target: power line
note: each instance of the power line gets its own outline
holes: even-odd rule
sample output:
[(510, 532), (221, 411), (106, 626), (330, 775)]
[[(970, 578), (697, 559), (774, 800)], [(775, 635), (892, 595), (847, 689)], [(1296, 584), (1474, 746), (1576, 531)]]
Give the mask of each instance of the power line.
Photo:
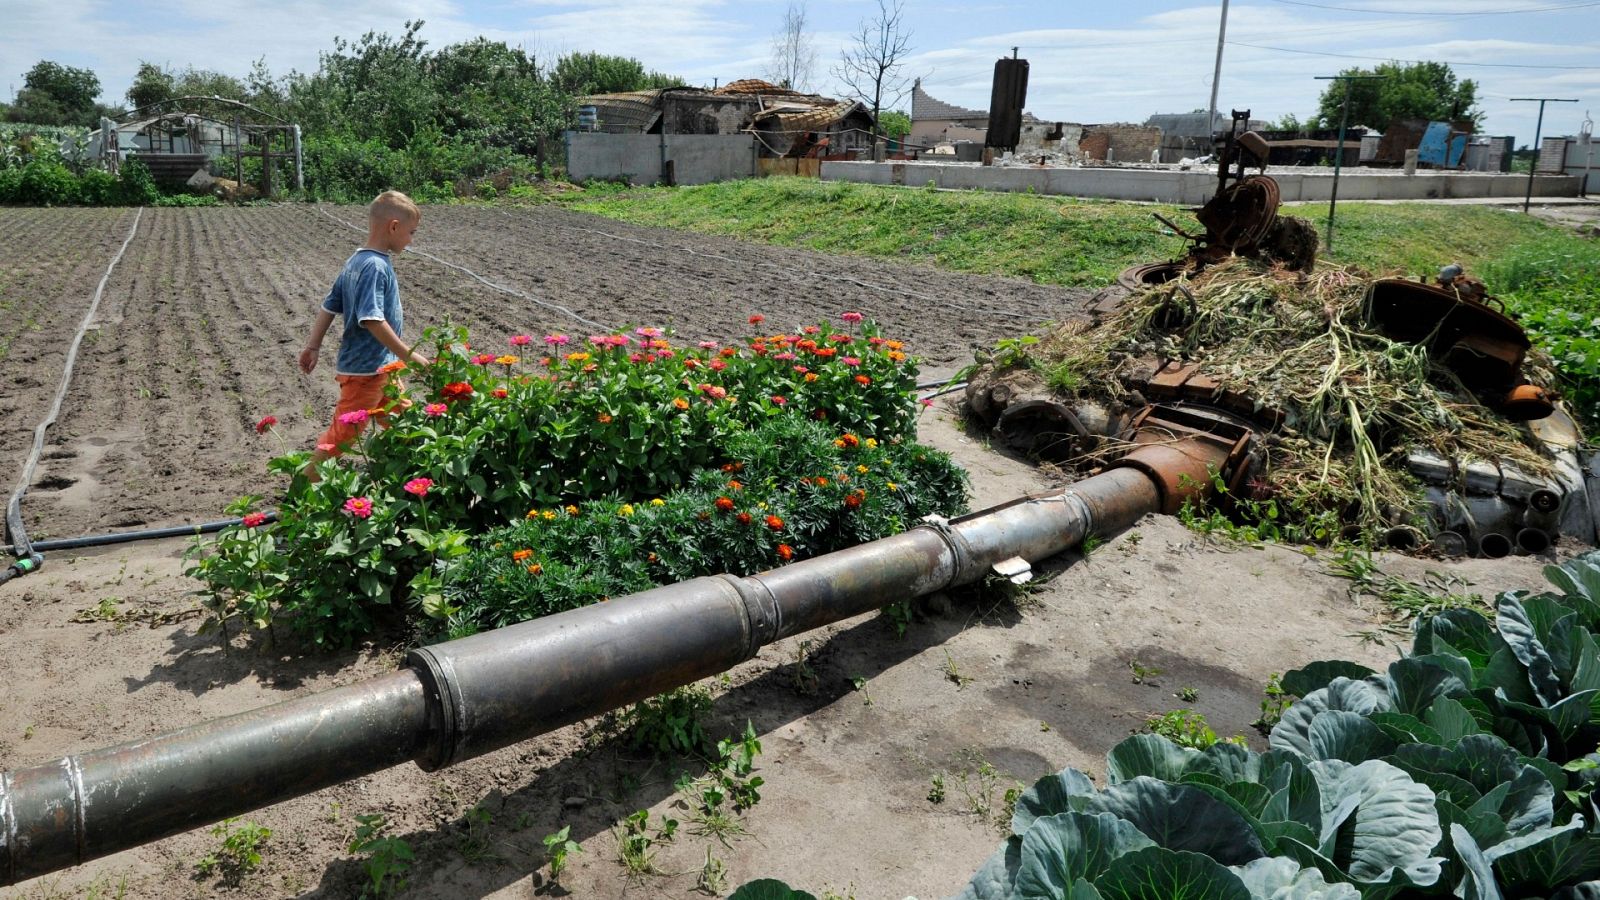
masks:
[(1600, 70), (1600, 66), (1579, 66), (1555, 65), (1476, 63), (1441, 60), (1423, 60), (1401, 59), (1393, 57), (1378, 57), (1286, 48), (1233, 41), (1228, 41), (1229, 44), (1279, 52), (1353, 59), (1416, 64), (1428, 62), (1442, 63), (1454, 67), (1463, 66), (1503, 68), (1575, 70), (1593, 71)]
[(1319, 9), (1343, 11), (1382, 15), (1425, 16), (1448, 16), (1453, 17), (1516, 14), (1550, 11), (1560, 11), (1600, 6), (1600, 2), (1587, 2), (1565, 5), (1516, 9), (1463, 12), (1422, 12), (1406, 10), (1386, 10), (1340, 6), (1306, 2), (1302, 0), (1273, 0), (1281, 4)]

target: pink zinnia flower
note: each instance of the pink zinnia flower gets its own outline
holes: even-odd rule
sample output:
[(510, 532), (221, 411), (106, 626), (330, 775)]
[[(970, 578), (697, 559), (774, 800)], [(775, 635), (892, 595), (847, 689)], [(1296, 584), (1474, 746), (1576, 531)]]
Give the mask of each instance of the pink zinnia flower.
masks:
[(612, 336), (607, 339), (609, 344), (613, 347), (622, 347), (631, 345), (633, 343), (632, 339), (626, 336), (618, 334)]
[(472, 363), (479, 365), (487, 365), (493, 363), (497, 357), (493, 354), (488, 353), (475, 355), (472, 359)]
[(338, 417), (339, 423), (348, 426), (357, 426), (365, 424), (369, 418), (369, 413), (364, 409), (360, 409), (342, 414)]
[(841, 318), (844, 322), (853, 324), (863, 321), (864, 317), (861, 313), (852, 311), (843, 313)]
[(806, 326), (802, 329), (805, 334), (817, 334), (821, 330), (819, 326)]
[(780, 395), (773, 395), (771, 398), (771, 402), (775, 405), (782, 407), (788, 402), (786, 398)]
[(772, 358), (776, 360), (788, 361), (796, 358), (795, 354), (785, 350), (784, 352), (773, 354)]
[(590, 344), (599, 347), (604, 347), (608, 345), (609, 341), (607, 337), (600, 335), (590, 335), (587, 339)]
[(886, 339), (878, 336), (875, 336), (868, 338), (868, 343), (875, 347), (880, 346), (886, 343)]
[(247, 528), (254, 528), (263, 525), (266, 521), (266, 514), (259, 512), (251, 512), (242, 517), (242, 525)]
[(660, 349), (657, 356), (662, 359), (667, 359), (675, 357), (675, 352), (670, 349)]
[(404, 484), (403, 489), (407, 492), (419, 497), (425, 497), (428, 492), (435, 483), (429, 478), (423, 477), (419, 477), (410, 480)]
[(842, 357), (840, 361), (847, 366), (852, 366), (850, 367), (858, 366), (861, 362), (859, 358), (853, 357)]
[(925, 407), (931, 407), (934, 401), (930, 398), (922, 398), (919, 402)]
[(800, 374), (807, 374), (810, 370), (805, 366), (801, 365), (797, 365), (793, 367), (793, 371)]
[(715, 371), (723, 371), (726, 367), (726, 363), (720, 359), (714, 359), (709, 364), (709, 368)]
[(369, 497), (353, 497), (346, 500), (343, 506), (345, 512), (357, 518), (366, 519), (372, 515), (374, 508), (373, 503)]
[(837, 343), (850, 343), (853, 339), (851, 335), (839, 333), (829, 335), (828, 340)]
[(639, 336), (649, 338), (656, 338), (662, 336), (663, 332), (660, 329), (652, 327), (641, 327), (635, 329), (634, 333)]
[(700, 341), (698, 346), (703, 349), (716, 349), (719, 345), (717, 341)]
[(644, 355), (636, 352), (629, 355), (629, 360), (631, 363), (638, 364), (644, 360)]
[(428, 416), (435, 417), (443, 416), (447, 413), (449, 408), (447, 404), (441, 402), (439, 403), (432, 403), (425, 406), (424, 411)]
[(513, 335), (508, 342), (513, 346), (526, 346), (532, 342), (532, 337), (525, 334)]
[(570, 340), (569, 336), (564, 334), (551, 334), (544, 337), (544, 342), (548, 345), (552, 345), (559, 346), (568, 344)]
[(316, 449), (325, 453), (333, 453), (338, 447), (332, 443), (317, 443)]
[(259, 434), (263, 434), (279, 423), (275, 416), (267, 415), (258, 421), (255, 426), (255, 431)]

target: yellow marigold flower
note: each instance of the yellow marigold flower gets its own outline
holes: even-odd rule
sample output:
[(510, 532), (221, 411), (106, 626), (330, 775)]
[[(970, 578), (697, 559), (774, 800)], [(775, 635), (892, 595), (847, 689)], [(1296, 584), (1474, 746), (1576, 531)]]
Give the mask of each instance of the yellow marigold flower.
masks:
[(867, 438), (865, 441), (866, 446), (870, 449), (875, 449), (878, 445), (878, 441), (874, 438)]
[(534, 575), (536, 576), (542, 573), (542, 565), (538, 563), (535, 563), (528, 566), (526, 570), (530, 575)]
[(666, 505), (662, 498), (655, 498), (650, 501), (650, 505), (658, 507)]
[(575, 505), (567, 505), (565, 508), (566, 513), (570, 516), (575, 516), (579, 514), (579, 508)]
[(855, 470), (860, 474), (866, 474), (871, 470), (865, 465), (858, 465)]
[(635, 511), (633, 506), (630, 504), (623, 504), (619, 509), (619, 515), (626, 517), (633, 515)]
[(531, 519), (535, 518), (540, 515), (539, 510), (535, 509), (531, 509), (526, 513), (525, 518)]
[(841, 449), (845, 447), (845, 443), (843, 439), (835, 439), (833, 442), (836, 447)]
[(892, 482), (886, 482), (887, 490), (893, 491), (897, 491), (898, 487), (896, 483)]
[(553, 520), (557, 518), (557, 513), (553, 510), (546, 510), (541, 513), (542, 518), (545, 520)]

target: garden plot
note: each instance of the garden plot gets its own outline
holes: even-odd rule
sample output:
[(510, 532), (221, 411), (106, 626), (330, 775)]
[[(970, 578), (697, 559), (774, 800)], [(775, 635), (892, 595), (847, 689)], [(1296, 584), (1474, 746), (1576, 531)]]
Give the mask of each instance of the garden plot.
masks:
[[(652, 848), (657, 873), (631, 883), (619, 861), (618, 823), (637, 810), (688, 821), (674, 802), (676, 769), (607, 736), (604, 721), (585, 722), (431, 776), (402, 766), (246, 816), (271, 829), (260, 870), (235, 889), (193, 874), (222, 840), (202, 829), (5, 892), (4, 898), (125, 891), (124, 896), (355, 896), (367, 875), (346, 851), (359, 815), (380, 814), (416, 854), (405, 896), (524, 897), (543, 887), (541, 838), (566, 826), (581, 845), (561, 883), (573, 897), (690, 896), (709, 853), (728, 868), (730, 885), (766, 875), (858, 897), (942, 896), (956, 892), (997, 843), (1005, 789), (1071, 764), (1100, 774), (1104, 750), (1153, 715), (1191, 703), (1223, 734), (1249, 732), (1267, 675), (1320, 658), (1347, 658), (1379, 666), (1393, 656), (1371, 612), (1355, 607), (1321, 560), (1279, 546), (1260, 549), (1205, 543), (1167, 519), (1153, 518), (1069, 567), (1020, 607), (993, 599), (934, 601), (900, 638), (886, 620), (867, 616), (770, 647), (717, 682), (705, 726), (714, 738), (740, 733), (748, 720), (762, 741), (763, 798), (744, 820), (749, 834), (724, 843), (688, 831)], [(229, 496), (277, 489), (258, 474), (275, 445), (249, 428), (261, 413), (277, 414), (291, 444), (309, 443), (333, 397), (326, 372), (302, 379), (292, 365), (308, 309), (352, 242), (348, 230), (312, 209), (281, 207), (238, 210), (155, 211), (142, 268), (122, 269), (117, 343), (85, 360), (75, 384), (68, 441), (99, 439), (126, 467), (98, 466), (95, 498), (81, 508), (29, 498), (30, 521), (61, 534), (103, 527), (142, 496), (151, 504), (126, 515), (154, 524), (213, 517)], [(0, 603), (0, 681), (9, 686), (0, 717), (0, 769), (14, 769), (359, 680), (393, 668), (399, 647), (313, 656), (251, 636), (224, 653), (214, 635), (198, 635), (194, 584), (181, 576), (180, 541), (51, 558), (44, 572), (6, 587)], [(400, 273), (415, 323), (452, 318), (489, 334), (574, 328), (455, 271), (408, 255)], [(976, 509), (1048, 486), (1037, 471), (990, 453), (940, 409), (923, 416), (919, 439), (953, 453), (973, 473)], [(661, 324), (712, 329), (741, 321), (745, 300), (722, 298), (705, 275), (671, 278), (668, 258), (656, 289), (685, 313)], [(444, 251), (456, 217), (498, 213), (430, 209), (443, 245), (419, 247), (532, 295), (541, 248), (529, 245), (521, 268)], [(910, 301), (905, 311), (873, 310), (888, 329), (957, 354), (955, 310), (944, 323)], [(1540, 583), (1532, 560), (1458, 565), (1481, 593)], [(656, 314), (589, 305), (575, 280), (543, 283), (541, 296), (616, 325), (657, 318)], [(461, 229), (511, 247), (520, 243), (475, 220)], [(1426, 563), (1384, 559), (1386, 569), (1417, 578)], [(695, 237), (719, 254), (738, 258), (748, 247)], [(902, 268), (883, 266), (862, 281), (905, 278)], [(995, 338), (1028, 328), (991, 322)], [(845, 298), (833, 309), (866, 306), (867, 298)], [(190, 288), (197, 269), (209, 272), (205, 287)], [(667, 243), (677, 234), (633, 231)], [(816, 266), (828, 257), (790, 253)]]

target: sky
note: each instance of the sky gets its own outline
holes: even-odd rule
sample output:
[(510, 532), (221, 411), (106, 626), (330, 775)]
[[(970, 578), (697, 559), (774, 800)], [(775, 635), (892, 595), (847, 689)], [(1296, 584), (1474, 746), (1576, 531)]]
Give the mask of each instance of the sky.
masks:
[[(94, 71), (103, 85), (102, 103), (120, 103), (141, 60), (175, 70), (193, 66), (243, 77), (258, 57), (276, 74), (313, 71), (336, 37), (353, 39), (370, 30), (400, 35), (407, 20), (425, 20), (421, 35), (435, 49), (479, 36), (504, 41), (546, 59), (575, 50), (634, 56), (648, 67), (703, 85), (765, 75), (769, 68), (772, 42), (790, 0), (287, 0), (268, 5), (256, 0), (0, 0), (0, 96), (10, 99), (33, 64), (43, 59)], [(1542, 134), (1577, 134), (1588, 110), (1600, 115), (1600, 0), (1248, 0), (1229, 3), (1217, 108), (1249, 109), (1258, 120), (1311, 114), (1326, 83), (1313, 78), (1389, 60), (1448, 62), (1459, 77), (1478, 81), (1486, 132), (1531, 143), (1540, 104), (1512, 100), (1517, 97), (1578, 99), (1546, 105)], [(1151, 114), (1205, 109), (1209, 100), (1223, 4), (1159, 0), (1085, 3), (1069, 0), (901, 0), (911, 48), (902, 71), (934, 97), (960, 106), (987, 109), (994, 61), (1015, 51), (1031, 63), (1026, 109), (1042, 119), (1085, 123), (1142, 122)], [(807, 28), (818, 55), (812, 91), (843, 94), (830, 72), (865, 17), (876, 13), (878, 0), (806, 0)]]

